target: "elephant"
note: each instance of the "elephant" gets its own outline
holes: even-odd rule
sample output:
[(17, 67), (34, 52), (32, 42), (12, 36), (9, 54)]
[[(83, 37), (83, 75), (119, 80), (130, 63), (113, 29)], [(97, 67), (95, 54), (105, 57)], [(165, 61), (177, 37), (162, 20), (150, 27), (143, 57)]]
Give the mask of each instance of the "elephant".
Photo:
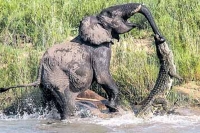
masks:
[(108, 103), (106, 106), (109, 108), (110, 112), (117, 112), (117, 102), (119, 90), (114, 80), (111, 75), (109, 68), (110, 66), (111, 52), (111, 48), (114, 39), (119, 40), (119, 34), (123, 34), (128, 32), (137, 26), (137, 25), (128, 21), (128, 19), (136, 13), (140, 13), (144, 15), (150, 24), (153, 30), (154, 34), (159, 35), (163, 42), (165, 40), (160, 33), (148, 8), (142, 4), (136, 3), (129, 3), (127, 4), (117, 5), (104, 9), (98, 14), (84, 17), (80, 22), (79, 30), (79, 34), (74, 39), (69, 42), (64, 42), (59, 44), (55, 44), (45, 52), (41, 60), (38, 72), (38, 76), (36, 81), (32, 83), (24, 85), (16, 85), (18, 86), (0, 88), (0, 92), (6, 91), (12, 88), (26, 87), (33, 86), (39, 86), (43, 93), (45, 99), (45, 103), (48, 103), (49, 101), (53, 101), (60, 115), (61, 120), (65, 119), (69, 116), (74, 115), (75, 105), (75, 100), (78, 94), (84, 91), (89, 88), (94, 81), (101, 85), (103, 89), (104, 89), (108, 96)]

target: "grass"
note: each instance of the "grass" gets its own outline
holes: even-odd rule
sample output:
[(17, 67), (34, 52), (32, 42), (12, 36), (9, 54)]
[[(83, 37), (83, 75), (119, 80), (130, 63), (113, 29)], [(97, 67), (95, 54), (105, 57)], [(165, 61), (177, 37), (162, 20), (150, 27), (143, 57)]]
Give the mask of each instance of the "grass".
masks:
[[(173, 1), (167, 0), (163, 1), (159, 0), (133, 0), (135, 1), (127, 0), (70, 0), (31, 0), (17, 0), (0, 0), (0, 10), (1, 8), (0, 18), (0, 86), (7, 86), (31, 82), (35, 80), (39, 61), (43, 52), (49, 47), (56, 43), (61, 42), (70, 36), (74, 36), (78, 34), (78, 28), (80, 20), (85, 16), (89, 15), (96, 14), (104, 8), (121, 3), (136, 2), (144, 3), (150, 9), (159, 28), (162, 33), (166, 38), (174, 54), (178, 73), (183, 77), (185, 82), (192, 81), (200, 81), (200, 21), (200, 2), (196, 0), (181, 0)], [(154, 52), (150, 54), (143, 50), (136, 50), (136, 44), (133, 39), (145, 39), (152, 38), (152, 31), (146, 19), (141, 14), (136, 14), (130, 20), (142, 25), (142, 29), (135, 29), (125, 35), (121, 35), (121, 41), (112, 46), (113, 52), (111, 66), (111, 71), (114, 78), (120, 88), (120, 98), (123, 104), (133, 103), (142, 100), (153, 86), (158, 72), (158, 65), (157, 58)], [(14, 101), (13, 99), (21, 97), (24, 93), (30, 93), (32, 89), (20, 89), (8, 91), (10, 92), (3, 95), (0, 95), (0, 99), (5, 101), (9, 96)], [(15, 42), (15, 36), (20, 34), (24, 34), (31, 38), (32, 47), (27, 47), (26, 42), (21, 48), (21, 41)], [(174, 93), (170, 96), (175, 99), (180, 96)], [(99, 87), (97, 92), (102, 93), (102, 91)], [(7, 104), (3, 104), (0, 108), (4, 108)], [(153, 42), (152, 40), (152, 49), (154, 50)]]

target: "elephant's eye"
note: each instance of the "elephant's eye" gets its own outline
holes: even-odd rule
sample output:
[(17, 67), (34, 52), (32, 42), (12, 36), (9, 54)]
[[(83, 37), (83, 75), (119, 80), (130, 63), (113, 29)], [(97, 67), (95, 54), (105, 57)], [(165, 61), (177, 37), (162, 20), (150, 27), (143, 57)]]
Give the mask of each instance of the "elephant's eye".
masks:
[(112, 13), (109, 11), (105, 11), (101, 13), (100, 14), (100, 15), (110, 17), (112, 17)]
[(107, 16), (111, 18), (113, 16), (111, 12), (107, 12)]
[(125, 21), (130, 17), (125, 16), (121, 18), (124, 20)]

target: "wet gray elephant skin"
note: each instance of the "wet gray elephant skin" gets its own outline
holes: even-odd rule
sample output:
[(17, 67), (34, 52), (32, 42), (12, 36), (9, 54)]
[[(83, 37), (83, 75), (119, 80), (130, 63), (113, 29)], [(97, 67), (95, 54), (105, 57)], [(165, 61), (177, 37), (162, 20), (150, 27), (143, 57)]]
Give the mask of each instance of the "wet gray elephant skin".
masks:
[(64, 43), (55, 45), (47, 50), (42, 57), (39, 69), (38, 76), (37, 80), (33, 83), (25, 85), (20, 85), (12, 87), (2, 88), (0, 90), (2, 92), (6, 91), (12, 88), (26, 87), (31, 86), (40, 86), (43, 92), (44, 97), (47, 101), (43, 103), (47, 103), (52, 100), (55, 103), (56, 107), (60, 114), (61, 119), (65, 119), (69, 116), (74, 114), (75, 106), (75, 101), (76, 97), (79, 93), (84, 91), (89, 88), (94, 81), (100, 84), (106, 92), (108, 96), (108, 101), (107, 107), (112, 111), (117, 111), (116, 107), (116, 103), (119, 90), (111, 75), (109, 70), (111, 55), (111, 46), (113, 43), (113, 39), (119, 39), (119, 35), (127, 32), (136, 27), (136, 25), (128, 21), (128, 17), (129, 18), (136, 13), (141, 13), (146, 17), (152, 28), (154, 33), (158, 35), (164, 40), (159, 32), (151, 14), (147, 7), (143, 5), (136, 3), (128, 3), (130, 4), (118, 5), (107, 8), (103, 10), (98, 14), (94, 16), (88, 16), (82, 19), (80, 23), (79, 30), (79, 34), (76, 38), (69, 42), (64, 42)]

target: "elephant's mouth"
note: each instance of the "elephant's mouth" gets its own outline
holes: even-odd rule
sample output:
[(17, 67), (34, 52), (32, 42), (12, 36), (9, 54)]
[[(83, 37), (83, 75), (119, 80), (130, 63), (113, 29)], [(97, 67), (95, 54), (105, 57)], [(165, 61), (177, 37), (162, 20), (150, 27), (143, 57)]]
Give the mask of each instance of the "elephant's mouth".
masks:
[(122, 23), (128, 27), (134, 27), (132, 28), (136, 27), (136, 24), (131, 22), (128, 18), (124, 18), (126, 19), (122, 18)]
[(125, 22), (124, 23), (127, 25), (133, 25), (131, 21), (127, 19), (123, 21)]

